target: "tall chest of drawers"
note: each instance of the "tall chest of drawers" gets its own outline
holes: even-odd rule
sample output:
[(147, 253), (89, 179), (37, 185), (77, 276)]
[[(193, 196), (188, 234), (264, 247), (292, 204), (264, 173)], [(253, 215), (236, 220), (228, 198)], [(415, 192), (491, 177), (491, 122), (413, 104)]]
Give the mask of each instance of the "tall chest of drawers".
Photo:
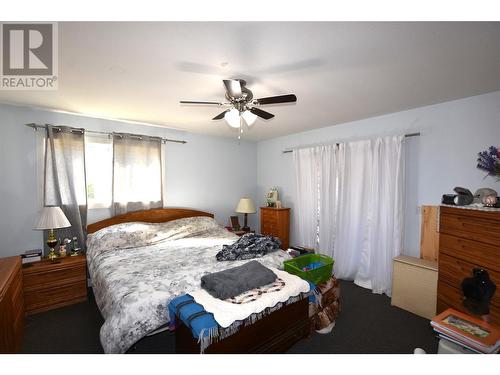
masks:
[(24, 327), (24, 305), (22, 280), (21, 260), (19, 256), (0, 258), (0, 353), (15, 353), (21, 350)]
[(440, 228), (437, 308), (437, 312), (439, 313), (450, 307), (470, 314), (463, 305), (463, 296), (461, 285), (464, 278), (471, 277), (473, 268), (481, 268), (488, 271), (490, 278), (497, 286), (497, 290), (491, 302), (490, 311), (491, 321), (500, 326), (500, 211), (490, 211), (440, 206)]
[(264, 207), (260, 207), (260, 215), (261, 233), (267, 235), (271, 235), (277, 237), (281, 240), (282, 244), (281, 248), (285, 250), (289, 248), (289, 240), (290, 212), (290, 208), (282, 208)]

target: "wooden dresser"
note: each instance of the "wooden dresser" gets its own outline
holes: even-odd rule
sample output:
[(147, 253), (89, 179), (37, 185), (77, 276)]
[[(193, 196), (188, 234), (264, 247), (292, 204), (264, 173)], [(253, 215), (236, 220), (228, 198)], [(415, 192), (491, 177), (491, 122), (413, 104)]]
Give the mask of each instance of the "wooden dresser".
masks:
[(0, 259), (0, 353), (15, 353), (21, 350), (24, 327), (24, 307), (22, 282), (21, 259), (18, 255), (13, 257), (3, 258)]
[(469, 314), (463, 305), (463, 295), (461, 287), (462, 280), (467, 277), (472, 277), (472, 268), (482, 268), (488, 271), (490, 278), (497, 285), (497, 290), (491, 302), (490, 313), (493, 324), (500, 325), (500, 211), (487, 211), (440, 206), (440, 225), (439, 256), (437, 308), (437, 313), (443, 312), (446, 308), (451, 307)]
[(290, 208), (283, 208), (261, 207), (260, 210), (260, 226), (261, 234), (270, 235), (277, 237), (281, 240), (282, 244), (281, 248), (285, 250), (289, 248), (289, 237), (290, 215)]
[(23, 268), (23, 276), (25, 307), (27, 315), (38, 313), (69, 305), (87, 300), (87, 290), (86, 259), (84, 255), (72, 257), (69, 256), (58, 259), (58, 263), (53, 263), (49, 260), (33, 263), (31, 267)]

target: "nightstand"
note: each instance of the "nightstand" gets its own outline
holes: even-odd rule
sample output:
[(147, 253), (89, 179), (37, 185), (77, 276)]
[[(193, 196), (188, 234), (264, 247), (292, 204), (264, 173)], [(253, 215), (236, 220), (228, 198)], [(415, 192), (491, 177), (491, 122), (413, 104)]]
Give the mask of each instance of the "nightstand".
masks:
[(85, 255), (72, 256), (58, 258), (56, 264), (46, 259), (39, 262), (29, 263), (32, 266), (23, 267), (23, 285), (26, 315), (29, 315), (85, 301), (87, 300), (87, 284), (86, 261)]

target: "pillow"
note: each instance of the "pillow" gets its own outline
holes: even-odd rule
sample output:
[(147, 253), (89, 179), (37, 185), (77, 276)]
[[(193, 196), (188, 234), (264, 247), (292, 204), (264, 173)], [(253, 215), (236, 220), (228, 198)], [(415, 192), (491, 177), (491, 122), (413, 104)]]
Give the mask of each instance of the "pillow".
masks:
[(87, 241), (87, 249), (95, 249), (107, 250), (132, 248), (150, 245), (158, 242), (196, 236), (220, 227), (214, 219), (209, 217), (191, 217), (171, 221), (164, 223), (154, 223), (132, 222), (118, 224), (104, 228), (88, 236)]

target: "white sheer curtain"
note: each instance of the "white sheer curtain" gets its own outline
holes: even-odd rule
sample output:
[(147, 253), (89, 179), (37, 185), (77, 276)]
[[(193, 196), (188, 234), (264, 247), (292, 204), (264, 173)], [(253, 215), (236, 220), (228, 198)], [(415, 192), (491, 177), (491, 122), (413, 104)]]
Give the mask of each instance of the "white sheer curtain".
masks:
[(296, 182), (296, 195), (297, 199), (295, 211), (296, 211), (296, 217), (298, 240), (300, 245), (317, 249), (318, 245), (318, 211), (319, 185), (317, 169), (317, 161), (315, 148), (304, 148), (293, 151)]
[(318, 232), (318, 251), (323, 254), (333, 257), (337, 213), (338, 195), (337, 183), (339, 167), (338, 162), (339, 147), (344, 147), (341, 145), (319, 146), (318, 160), (319, 194), (319, 209)]
[(341, 279), (354, 279), (362, 261), (361, 249), (365, 246), (366, 241), (365, 232), (368, 220), (368, 205), (371, 198), (370, 193), (372, 175), (370, 145), (370, 140), (354, 142), (349, 142), (343, 145), (340, 156), (343, 162), (340, 166), (339, 181), (338, 226), (335, 240), (334, 265), (334, 274)]
[(334, 232), (337, 200), (336, 196), (337, 166), (337, 145), (328, 145), (294, 150), (294, 164), (296, 180), (296, 196), (301, 198), (297, 201), (296, 210), (298, 238), (301, 245), (314, 248), (324, 254), (333, 255)]
[(294, 163), (296, 178), (296, 211), (298, 240), (301, 245), (313, 247), (322, 253), (335, 257), (334, 271), (337, 278), (354, 280), (358, 285), (371, 289), (376, 293), (391, 294), (392, 267), (392, 258), (401, 253), (403, 241), (404, 136), (394, 136), (348, 143), (294, 150)]
[(154, 137), (140, 137), (124, 134), (114, 135), (113, 148), (113, 206), (115, 215), (125, 213), (131, 211), (159, 208), (163, 206), (161, 139)]
[(404, 149), (404, 136), (393, 136), (371, 140), (346, 143), (344, 155), (345, 162), (341, 167), (339, 182), (339, 213), (334, 256), (336, 261), (334, 266), (336, 277), (353, 280), (360, 286), (372, 289), (374, 293), (384, 293), (391, 296), (392, 270), (392, 258), (402, 253), (403, 239)]

